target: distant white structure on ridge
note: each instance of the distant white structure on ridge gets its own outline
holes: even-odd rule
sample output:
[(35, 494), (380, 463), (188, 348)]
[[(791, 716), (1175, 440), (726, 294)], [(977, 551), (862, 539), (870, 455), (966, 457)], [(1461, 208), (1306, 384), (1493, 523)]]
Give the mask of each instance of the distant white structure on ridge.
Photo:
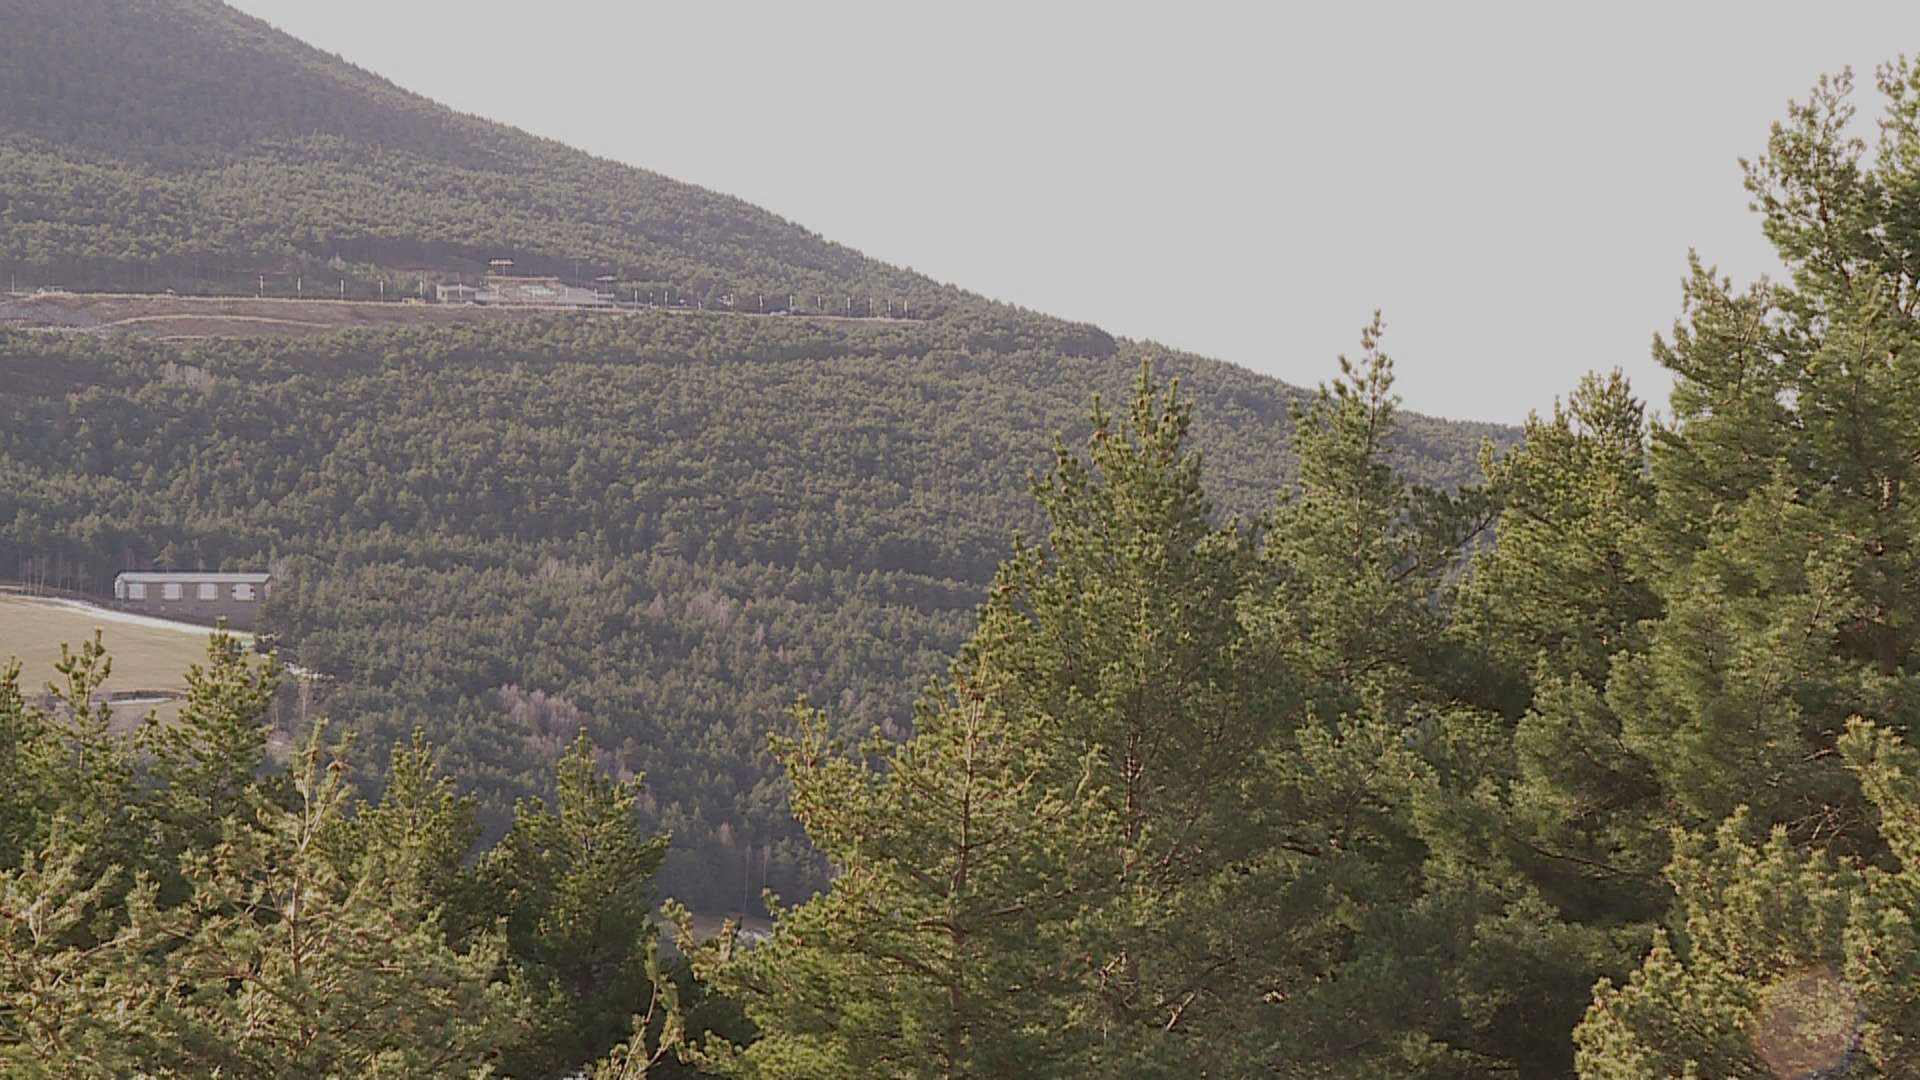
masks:
[(440, 303), (497, 306), (516, 306), (604, 308), (613, 306), (613, 295), (566, 285), (557, 277), (514, 276), (489, 274), (480, 287), (458, 284), (437, 286), (436, 295)]

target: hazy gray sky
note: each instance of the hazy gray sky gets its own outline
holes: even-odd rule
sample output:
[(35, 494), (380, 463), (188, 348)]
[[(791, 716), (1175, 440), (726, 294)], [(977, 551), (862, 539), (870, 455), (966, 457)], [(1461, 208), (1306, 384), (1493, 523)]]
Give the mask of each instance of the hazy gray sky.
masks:
[(1407, 407), (1453, 417), (1514, 421), (1549, 406), (1588, 370), (1622, 367), (1656, 407), (1664, 405), (1667, 382), (1648, 357), (1651, 337), (1672, 327), (1689, 247), (1738, 281), (1778, 271), (1747, 205), (1737, 158), (1761, 152), (1769, 125), (1823, 73), (1854, 66), (1865, 118), (1877, 112), (1873, 67), (1920, 45), (1920, 3), (1295, 4), (867, 3), (396, 2), (392, 0), (236, 0), (239, 6), (312, 43), (448, 105), (749, 200), (866, 253), (1003, 300), (1221, 358), (1307, 386), (1329, 377), (1375, 307), (1383, 309)]

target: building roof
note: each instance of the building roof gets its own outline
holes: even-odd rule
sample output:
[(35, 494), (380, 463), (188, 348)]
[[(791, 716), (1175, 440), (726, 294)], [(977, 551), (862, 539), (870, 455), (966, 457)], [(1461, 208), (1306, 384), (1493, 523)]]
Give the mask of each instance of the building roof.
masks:
[(116, 576), (116, 583), (159, 583), (178, 582), (232, 584), (264, 584), (270, 579), (270, 573), (233, 573), (178, 571), (174, 572), (123, 572)]

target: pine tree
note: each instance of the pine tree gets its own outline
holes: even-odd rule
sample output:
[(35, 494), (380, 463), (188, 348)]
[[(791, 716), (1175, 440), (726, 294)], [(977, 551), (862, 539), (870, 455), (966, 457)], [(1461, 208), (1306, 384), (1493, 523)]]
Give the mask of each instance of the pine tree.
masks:
[(1498, 494), (1497, 545), (1478, 558), (1460, 601), (1455, 632), (1478, 639), (1498, 668), (1518, 679), (1518, 700), (1498, 697), (1485, 702), (1512, 717), (1528, 708), (1533, 685), (1579, 679), (1593, 687), (1604, 687), (1613, 655), (1642, 645), (1640, 623), (1659, 615), (1659, 600), (1646, 579), (1642, 560), (1655, 492), (1647, 470), (1647, 428), (1643, 408), (1618, 370), (1606, 377), (1587, 375), (1564, 403), (1556, 401), (1551, 418), (1529, 417), (1521, 444), (1502, 459), (1486, 458), (1487, 487)]
[[(1364, 390), (1343, 380), (1303, 417), (1303, 496), (1280, 511), (1263, 556), (1255, 531), (1212, 523), (1177, 388), (1162, 396), (1144, 371), (1129, 411), (1117, 420), (1096, 406), (1085, 459), (1060, 447), (1055, 470), (1034, 486), (1052, 527), (1043, 545), (1021, 544), (997, 577), (973, 640), (924, 707), (913, 738), (900, 747), (875, 742), (858, 762), (834, 752), (818, 714), (802, 713), (803, 739), (783, 744), (800, 816), (840, 871), (831, 892), (780, 916), (771, 942), (708, 953), (701, 969), (744, 998), (764, 1040), (718, 1062), (736, 1075), (1453, 1075), (1479, 1058), (1445, 1044), (1460, 928), (1474, 925), (1465, 892), (1424, 894), (1415, 802), (1435, 774), (1414, 748), (1432, 726), (1410, 721), (1415, 703), (1446, 704), (1429, 682), (1450, 668), (1442, 651), (1409, 637), (1435, 628), (1434, 599), (1486, 512), (1482, 500), (1400, 487), (1390, 471), (1390, 373), (1370, 334)], [(1345, 624), (1343, 604), (1380, 616)]]
[(126, 928), (122, 911), (129, 891), (128, 875), (117, 865), (96, 869), (101, 854), (86, 845), (85, 830), (71, 830), (67, 818), (57, 816), (46, 829), (43, 845), (28, 853), (20, 864), (0, 872), (0, 1075), (27, 1077), (109, 1078), (136, 1075), (150, 1068), (173, 1033), (155, 1020), (163, 996), (155, 981), (144, 977), (152, 962), (137, 932)]
[(52, 796), (51, 817), (65, 820), (68, 842), (87, 852), (89, 873), (98, 874), (115, 865), (130, 871), (142, 864), (144, 815), (130, 749), (112, 732), (112, 712), (100, 690), (111, 673), (111, 662), (98, 631), (76, 651), (63, 644), (56, 670), (62, 678), (48, 687), (52, 702), (50, 755), (45, 759), (47, 789)]
[[(629, 1033), (632, 1014), (654, 991), (647, 969), (654, 957), (660, 928), (652, 919), (655, 896), (653, 880), (666, 850), (666, 840), (643, 832), (635, 812), (641, 778), (617, 781), (598, 775), (591, 741), (582, 732), (558, 765), (558, 805), (552, 812), (537, 798), (517, 805), (511, 829), (486, 856), (482, 886), (504, 918), (507, 948), (515, 977), (532, 1001), (532, 1025), (503, 1058), (502, 1071), (517, 1077), (563, 1076), (604, 1055)], [(449, 881), (454, 869), (444, 864), (419, 866), (426, 886)]]
[(829, 737), (821, 713), (800, 709), (798, 736), (775, 743), (790, 771), (795, 813), (839, 870), (831, 891), (778, 915), (772, 939), (754, 946), (731, 936), (696, 957), (696, 969), (743, 1002), (761, 1037), (742, 1051), (715, 1045), (699, 1060), (725, 1076), (797, 1078), (841, 1077), (978, 1078), (1077, 1074), (1086, 1067), (1087, 1032), (1075, 1030), (1074, 1004), (1086, 964), (1070, 930), (1083, 902), (1077, 888), (1090, 869), (1112, 868), (1111, 825), (1102, 812), (1087, 761), (1077, 784), (1058, 788), (1048, 731), (1040, 717), (1009, 714), (964, 681), (920, 708), (915, 735), (904, 744), (871, 743), (865, 760), (852, 759)]
[(0, 871), (15, 869), (42, 838), (54, 798), (47, 775), (52, 735), (51, 727), (39, 710), (29, 708), (19, 684), (21, 665), (16, 658), (0, 666)]
[(46, 846), (20, 869), (0, 875), (0, 1063), (9, 1075), (110, 1076), (230, 1076), (345, 1075), (428, 1077), (481, 1074), (522, 1029), (525, 1003), (496, 975), (505, 962), (504, 937), (497, 929), (458, 951), (448, 945), (437, 913), (384, 874), (391, 862), (368, 857), (341, 873), (333, 834), (344, 826), (350, 795), (343, 764), (323, 761), (315, 735), (294, 776), (290, 804), (249, 795), (245, 811), (224, 818), (220, 842), (183, 858), (184, 899), (164, 904), (153, 878), (112, 867), (98, 875), (86, 869), (94, 853), (57, 817)]
[(1454, 997), (1472, 1005), (1469, 1029), (1456, 1039), (1529, 1076), (1566, 1076), (1573, 1068), (1570, 1039), (1597, 978), (1629, 971), (1672, 897), (1658, 874), (1668, 855), (1664, 792), (1649, 761), (1622, 743), (1620, 721), (1605, 696), (1613, 660), (1645, 648), (1645, 624), (1661, 611), (1642, 558), (1655, 493), (1647, 473), (1644, 411), (1618, 375), (1587, 378), (1550, 419), (1530, 418), (1524, 443), (1500, 460), (1484, 454), (1488, 491), (1498, 501), (1497, 545), (1476, 555), (1472, 575), (1447, 605), (1445, 635), (1469, 674), (1463, 696), (1483, 711), (1454, 715), (1443, 736), (1425, 745), (1437, 779), (1420, 798), (1428, 876), (1472, 901), (1480, 912)]
[(167, 948), (160, 1018), (174, 1035), (161, 1060), (182, 1071), (236, 1076), (340, 1075), (417, 1076), (479, 1075), (517, 1035), (525, 1004), (495, 975), (507, 958), (503, 932), (478, 935), (464, 950), (450, 947), (437, 909), (391, 876), (392, 860), (370, 853), (343, 873), (334, 858), (352, 794), (341, 759), (323, 760), (317, 730), (294, 771), (292, 806), (254, 799), (255, 828), (229, 819), (220, 844), (188, 862), (185, 874), (193, 895), (178, 908), (157, 908), (151, 891), (135, 895), (131, 925), (149, 947)]
[(1244, 802), (1274, 715), (1271, 675), (1253, 669), (1236, 609), (1254, 556), (1248, 532), (1212, 524), (1195, 457), (1184, 450), (1190, 415), (1176, 388), (1162, 396), (1144, 368), (1128, 413), (1116, 419), (1095, 404), (1086, 459), (1059, 445), (1055, 470), (1033, 485), (1052, 527), (1043, 545), (1020, 544), (994, 581), (974, 639), (921, 708), (913, 738), (898, 747), (877, 741), (858, 762), (835, 752), (816, 713), (802, 713), (802, 738), (781, 746), (792, 776), (796, 812), (839, 871), (832, 891), (780, 916), (773, 940), (712, 966), (723, 986), (741, 993), (764, 1039), (729, 1064), (744, 1076), (885, 1075), (901, 1076), (1168, 1075), (1235, 1071), (1260, 1044), (1257, 980), (1269, 932), (1245, 912), (1256, 898)]
[(176, 719), (164, 725), (151, 713), (138, 733), (137, 748), (145, 753), (151, 789), (144, 798), (160, 834), (154, 869), (164, 884), (167, 902), (176, 901), (184, 885), (179, 876), (181, 858), (211, 848), (221, 840), (223, 827), (233, 819), (249, 820), (253, 795), (260, 793), (266, 763), (266, 713), (279, 683), (278, 667), (271, 658), (255, 666), (239, 638), (218, 630), (209, 637), (205, 664), (193, 664), (186, 674), (187, 692)]
[(1792, 281), (1737, 292), (1696, 265), (1687, 289), (1686, 318), (1656, 352), (1676, 376), (1672, 425), (1656, 428), (1650, 463), (1658, 497), (1649, 561), (1667, 609), (1643, 657), (1617, 674), (1615, 698), (1627, 742), (1653, 760), (1689, 826), (1709, 827), (1744, 802), (1757, 830), (1785, 823), (1796, 842), (1849, 852), (1873, 845), (1856, 784), (1831, 751), (1849, 715), (1904, 725), (1920, 719), (1912, 650), (1920, 620), (1920, 554), (1912, 542), (1920, 515), (1908, 493), (1920, 407), (1910, 223), (1904, 217), (1920, 188), (1920, 76), (1901, 63), (1883, 70), (1880, 81), (1891, 102), (1872, 165), (1849, 127), (1851, 78), (1827, 79), (1772, 132), (1766, 153), (1747, 166), (1747, 182), (1770, 238), (1792, 271)]
[(1403, 481), (1393, 470), (1397, 404), (1391, 359), (1379, 348), (1384, 326), (1378, 315), (1362, 333), (1362, 361), (1339, 360), (1341, 374), (1306, 407), (1295, 409), (1295, 444), (1300, 466), (1296, 486), (1275, 510), (1262, 555), (1271, 585), (1255, 617), (1264, 637), (1304, 668), (1308, 710), (1323, 721), (1359, 714), (1377, 705), (1396, 712), (1421, 699), (1447, 698), (1451, 664), (1440, 641), (1438, 599), (1446, 580), (1461, 570), (1466, 547), (1490, 524), (1491, 506), (1483, 493), (1469, 489), (1453, 495)]
[(1217, 526), (1200, 480), (1201, 460), (1186, 447), (1192, 417), (1176, 383), (1162, 395), (1143, 365), (1127, 414), (1116, 420), (1095, 401), (1085, 461), (1060, 444), (1053, 472), (1033, 485), (1050, 527), (1043, 546), (1019, 546), (992, 588), (973, 644), (957, 670), (1013, 714), (1045, 717), (1064, 789), (1090, 755), (1096, 763), (1093, 781), (1115, 826), (1116, 872), (1084, 881), (1083, 938), (1090, 959), (1088, 1017), (1111, 1070), (1141, 1075), (1238, 1066), (1258, 1037), (1250, 985), (1265, 936), (1245, 918), (1251, 879), (1242, 870), (1256, 850), (1244, 825), (1249, 785), (1284, 706), (1281, 682), (1255, 661), (1239, 611), (1254, 564), (1254, 537), (1238, 525)]
[(1903, 61), (1879, 73), (1889, 104), (1873, 156), (1852, 134), (1851, 77), (1825, 80), (1773, 130), (1766, 153), (1747, 166), (1747, 181), (1769, 237), (1792, 272), (1791, 282), (1736, 290), (1695, 263), (1687, 288), (1685, 317), (1656, 354), (1676, 374), (1672, 423), (1655, 428), (1650, 458), (1656, 500), (1641, 561), (1663, 613), (1645, 624), (1645, 646), (1616, 656), (1603, 698), (1625, 749), (1645, 762), (1657, 793), (1645, 801), (1687, 831), (1667, 872), (1687, 919), (1684, 935), (1666, 935), (1626, 985), (1603, 984), (1578, 1035), (1585, 1076), (1811, 1074), (1857, 1058), (1866, 1074), (1905, 1075), (1913, 1032), (1910, 862), (1912, 762), (1885, 732), (1909, 730), (1920, 706), (1913, 648), (1920, 615), (1911, 481), (1920, 399), (1916, 386), (1913, 208), (1920, 205), (1920, 74)]
[(1514, 897), (1463, 852), (1480, 851), (1501, 823), (1499, 801), (1489, 795), (1504, 770), (1502, 734), (1468, 695), (1480, 673), (1446, 633), (1455, 580), (1495, 507), (1488, 491), (1445, 493), (1402, 481), (1392, 468), (1396, 431), (1392, 362), (1380, 348), (1381, 322), (1363, 331), (1361, 361), (1341, 360), (1341, 375), (1296, 416), (1300, 480), (1277, 509), (1261, 556), (1266, 575), (1247, 603), (1248, 620), (1271, 669), (1292, 673), (1298, 706), (1279, 726), (1247, 815), (1269, 847), (1261, 870), (1285, 901), (1259, 910), (1287, 944), (1268, 959), (1273, 1052), (1266, 1064), (1281, 1075), (1452, 1076), (1514, 1066), (1513, 1047), (1534, 1003), (1514, 987), (1513, 939), (1536, 931), (1531, 908), (1503, 923)]
[(476, 797), (458, 795), (450, 778), (438, 771), (434, 748), (418, 730), (409, 744), (395, 744), (379, 803), (358, 805), (355, 814), (327, 835), (329, 855), (342, 876), (357, 872), (377, 875), (410, 904), (437, 911), (452, 944), (462, 948), (477, 935), (493, 929), (496, 917), (482, 869), (472, 858), (481, 835)]

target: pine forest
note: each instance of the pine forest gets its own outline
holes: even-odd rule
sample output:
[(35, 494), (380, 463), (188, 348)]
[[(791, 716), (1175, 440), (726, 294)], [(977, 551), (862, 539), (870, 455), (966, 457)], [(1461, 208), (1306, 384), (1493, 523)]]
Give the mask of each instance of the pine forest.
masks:
[[(1697, 257), (1654, 355), (1674, 380), (1670, 400), (1651, 403), (1618, 372), (1590, 374), (1518, 431), (1401, 411), (1386, 312), (1310, 392), (1222, 363), (996, 303), (862, 257), (749, 206), (443, 110), (209, 0), (0, 0), (0, 171), (0, 266), (101, 293), (226, 292), (234, 280), (326, 272), (360, 296), (430, 271), (450, 280), (506, 248), (534, 268), (586, 251), (625, 289), (884, 295), (914, 318), (748, 318), (703, 307), (197, 340), (0, 325), (0, 571), (20, 589), (103, 600), (124, 569), (271, 571), (257, 639), (211, 628), (170, 718), (107, 703), (114, 631), (45, 647), (50, 683), (0, 662), (0, 1075), (26, 1077), (736, 1077), (744, 1080), (1274, 1077), (1278, 1080), (1738, 1080), (1920, 1076), (1920, 545), (1920, 113), (1920, 66), (1890, 62), (1867, 91), (1836, 74), (1789, 108), (1743, 168), (1758, 223), (1788, 273), (1735, 283)], [(148, 79), (235, 100), (192, 121), (124, 88)], [(353, 222), (310, 193), (338, 183), (381, 188)], [(113, 66), (123, 83), (71, 77), (82, 64)]]

